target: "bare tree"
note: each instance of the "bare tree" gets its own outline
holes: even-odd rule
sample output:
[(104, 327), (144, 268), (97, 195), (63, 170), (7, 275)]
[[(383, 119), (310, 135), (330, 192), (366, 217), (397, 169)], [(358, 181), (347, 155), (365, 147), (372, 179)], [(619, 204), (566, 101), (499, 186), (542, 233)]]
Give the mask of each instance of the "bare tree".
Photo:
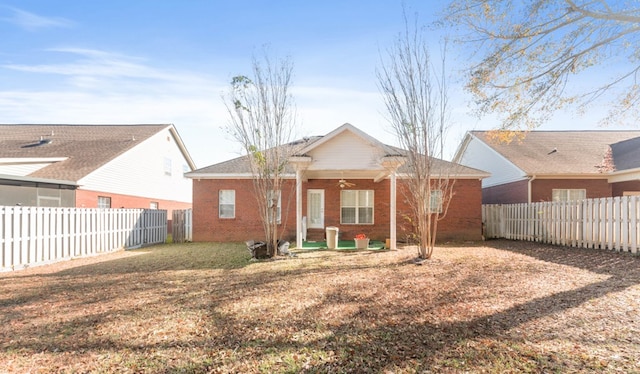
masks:
[(453, 182), (446, 165), (451, 165), (437, 158), (443, 155), (444, 139), (448, 125), (448, 100), (445, 62), (446, 44), (442, 54), (441, 67), (437, 70), (432, 63), (431, 55), (423, 35), (416, 25), (411, 28), (405, 14), (405, 31), (399, 34), (393, 46), (387, 50), (387, 56), (382, 58), (381, 67), (377, 72), (379, 88), (383, 96), (388, 114), (388, 121), (407, 159), (405, 166), (406, 175), (400, 179), (399, 185), (412, 211), (410, 217), (413, 225), (421, 259), (429, 259), (433, 252), (436, 240), (438, 221), (445, 217), (453, 192)]
[(241, 144), (246, 152), (252, 175), (257, 205), (257, 210), (263, 226), (268, 255), (274, 257), (277, 253), (277, 243), (280, 235), (278, 228), (281, 221), (281, 194), (283, 186), (285, 170), (292, 148), (287, 145), (291, 140), (296, 124), (295, 108), (291, 92), (293, 65), (289, 58), (279, 60), (274, 63), (265, 52), (261, 61), (254, 56), (252, 63), (252, 77), (242, 75), (233, 77), (230, 90), (225, 101), (231, 120), (227, 130)]
[[(471, 66), (467, 88), (475, 95), (479, 114), (495, 113), (502, 116), (502, 130), (532, 129), (544, 122), (557, 110), (572, 108), (582, 112), (606, 97), (609, 113), (601, 119), (604, 124), (614, 121), (621, 123), (628, 119), (636, 121), (639, 113), (640, 87), (638, 80), (640, 52), (640, 6), (624, 1), (565, 0), (531, 0), (518, 2), (501, 0), (453, 0), (447, 13), (449, 21), (467, 32), (462, 40), (474, 42), (468, 49), (477, 51), (479, 59)], [(601, 73), (588, 76), (587, 73)]]

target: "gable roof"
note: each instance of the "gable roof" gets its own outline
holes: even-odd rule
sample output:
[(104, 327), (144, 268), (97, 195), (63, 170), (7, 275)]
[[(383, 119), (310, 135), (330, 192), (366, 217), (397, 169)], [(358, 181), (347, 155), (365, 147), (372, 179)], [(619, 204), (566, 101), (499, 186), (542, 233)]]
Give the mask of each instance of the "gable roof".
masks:
[[(185, 174), (188, 177), (192, 177), (215, 174), (220, 175), (250, 175), (251, 172), (249, 162), (246, 154), (232, 159), (197, 169)], [(291, 150), (286, 152), (286, 154), (297, 154), (298, 151), (310, 143), (316, 142), (322, 138), (321, 136), (316, 136), (297, 140), (282, 146), (283, 147), (291, 148)], [(287, 166), (287, 172), (295, 173), (291, 166)]]
[[(386, 157), (402, 157), (406, 152), (400, 148), (382, 143), (349, 123), (346, 123), (326, 135), (309, 137), (286, 144), (284, 147), (290, 147), (290, 153), (296, 157), (302, 157), (306, 156), (315, 149), (325, 144), (338, 137), (346, 132), (350, 132), (363, 139), (368, 143), (375, 148), (380, 149), (382, 154)], [(188, 178), (236, 178), (241, 177), (248, 178), (252, 177), (247, 156), (245, 155), (226, 161), (201, 168), (185, 174)], [(469, 167), (438, 159), (434, 159), (434, 167), (436, 170), (454, 172), (458, 177), (483, 178), (489, 176), (488, 173)], [(405, 164), (398, 169), (398, 174), (406, 174), (408, 169)], [(292, 165), (287, 165), (286, 172), (295, 175), (295, 171)]]
[(381, 149), (386, 156), (398, 155), (397, 148), (384, 144), (349, 123), (346, 123), (332, 131), (324, 136), (318, 137), (316, 141), (310, 142), (301, 148), (296, 154), (299, 155), (304, 155), (316, 148), (328, 142), (346, 132), (350, 132), (358, 136), (366, 141), (373, 146)]
[(470, 134), (484, 143), (524, 172), (529, 175), (560, 174), (602, 174), (607, 165), (607, 156), (610, 151), (616, 170), (630, 169), (640, 167), (640, 152), (637, 148), (640, 144), (640, 131), (532, 131), (518, 134), (517, 138), (509, 143), (495, 141), (490, 137), (491, 131), (471, 131)]
[(0, 125), (0, 161), (8, 162), (12, 160), (33, 162), (41, 160), (45, 163), (52, 162), (48, 165), (27, 175), (31, 177), (71, 181), (77, 181), (122, 154), (159, 132), (169, 128), (173, 135), (190, 167), (194, 170), (195, 166), (191, 159), (173, 125), (48, 125), (26, 124)]

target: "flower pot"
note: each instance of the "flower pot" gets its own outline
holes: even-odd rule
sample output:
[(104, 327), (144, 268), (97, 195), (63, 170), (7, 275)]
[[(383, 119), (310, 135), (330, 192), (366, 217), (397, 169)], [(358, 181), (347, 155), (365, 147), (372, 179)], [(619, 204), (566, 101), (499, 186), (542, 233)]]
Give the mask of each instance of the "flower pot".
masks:
[(354, 239), (355, 243), (356, 249), (367, 249), (369, 244), (369, 238), (365, 238), (367, 239)]

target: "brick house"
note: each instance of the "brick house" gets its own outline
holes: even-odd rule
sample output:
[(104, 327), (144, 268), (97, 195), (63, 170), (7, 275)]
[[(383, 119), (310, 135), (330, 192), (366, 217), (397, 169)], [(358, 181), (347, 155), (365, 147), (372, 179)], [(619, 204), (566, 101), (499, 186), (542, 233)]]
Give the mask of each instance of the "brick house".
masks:
[(499, 141), (501, 133), (488, 131), (473, 131), (467, 133), (459, 147), (453, 160), (463, 165), (488, 171), (492, 175), (482, 181), (483, 204), (503, 204), (607, 197), (640, 194), (640, 131), (543, 131), (517, 132), (511, 142)]
[[(403, 193), (403, 179), (408, 178), (401, 150), (381, 143), (350, 124), (345, 124), (326, 135), (308, 138), (287, 145), (296, 148), (295, 156), (290, 157), (284, 188), (280, 191), (280, 219), (282, 238), (293, 241), (300, 247), (305, 239), (323, 239), (326, 227), (333, 226), (338, 227), (340, 237), (350, 239), (358, 233), (365, 233), (374, 240), (390, 240), (392, 248), (398, 239), (403, 240), (411, 231), (410, 224), (405, 218), (409, 211)], [(193, 182), (193, 241), (241, 241), (260, 238), (263, 232), (256, 210), (252, 179), (245, 156), (202, 168), (186, 174)], [(481, 214), (481, 178), (488, 177), (488, 173), (437, 159), (437, 167), (444, 172), (455, 172), (454, 196), (445, 219), (439, 222), (438, 236), (441, 241), (480, 240), (482, 231)]]
[(191, 208), (191, 180), (184, 177), (184, 172), (194, 170), (195, 166), (175, 127), (171, 125), (16, 125), (0, 125), (0, 205), (13, 205), (59, 207), (152, 208), (169, 210), (169, 215), (173, 209)]

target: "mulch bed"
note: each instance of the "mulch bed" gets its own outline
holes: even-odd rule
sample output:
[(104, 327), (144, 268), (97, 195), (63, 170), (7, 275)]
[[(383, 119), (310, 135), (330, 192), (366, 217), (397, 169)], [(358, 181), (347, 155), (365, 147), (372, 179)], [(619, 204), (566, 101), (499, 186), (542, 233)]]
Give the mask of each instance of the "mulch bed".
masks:
[(483, 243), (438, 247), (432, 259), (419, 266), (414, 265), (415, 250), (343, 252), (323, 251), (299, 252), (297, 256), (265, 261), (250, 261), (244, 242), (236, 245), (203, 243), (159, 246), (75, 260), (0, 275), (0, 373), (45, 372), (393, 372), (640, 372), (640, 258), (626, 254), (542, 245), (534, 242), (490, 241)]

